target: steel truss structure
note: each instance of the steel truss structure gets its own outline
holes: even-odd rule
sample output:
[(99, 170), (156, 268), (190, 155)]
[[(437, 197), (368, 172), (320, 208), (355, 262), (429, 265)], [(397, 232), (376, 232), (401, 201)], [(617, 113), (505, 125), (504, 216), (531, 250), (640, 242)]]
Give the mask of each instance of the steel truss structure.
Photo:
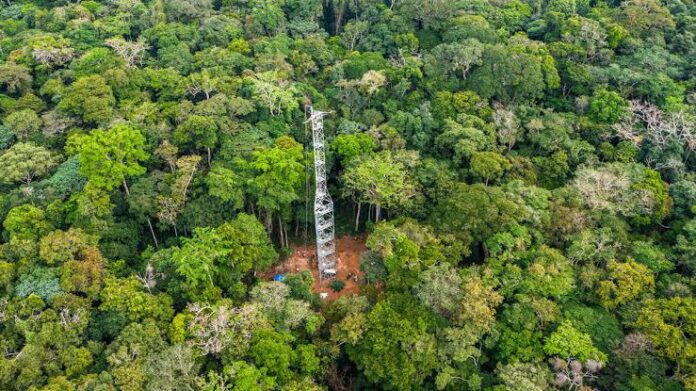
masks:
[(325, 156), (325, 148), (323, 126), (323, 117), (329, 113), (326, 112), (316, 111), (310, 106), (310, 120), (312, 130), (315, 174), (316, 187), (314, 205), (316, 240), (319, 275), (320, 279), (329, 278), (334, 278), (336, 275), (336, 261), (334, 215), (334, 208), (332, 199), (327, 188), (327, 182)]

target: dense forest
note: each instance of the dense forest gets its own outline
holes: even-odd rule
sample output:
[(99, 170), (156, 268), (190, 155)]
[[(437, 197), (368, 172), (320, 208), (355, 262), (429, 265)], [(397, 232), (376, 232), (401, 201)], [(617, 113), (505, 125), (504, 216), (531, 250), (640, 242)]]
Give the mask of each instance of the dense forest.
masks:
[[(191, 390), (219, 391), (408, 390), (531, 391), (555, 390), (696, 391), (696, 4), (690, 0), (5, 0), (0, 12), (0, 390), (84, 391)], [(314, 174), (311, 131), (307, 123), (309, 107), (329, 112), (325, 119), (329, 189), (335, 201), (337, 234), (365, 241), (367, 250), (360, 254), (359, 290), (332, 300), (319, 298), (311, 271), (290, 273), (277, 282), (267, 272), (314, 238)], [(339, 293), (346, 282), (337, 278), (330, 286)]]

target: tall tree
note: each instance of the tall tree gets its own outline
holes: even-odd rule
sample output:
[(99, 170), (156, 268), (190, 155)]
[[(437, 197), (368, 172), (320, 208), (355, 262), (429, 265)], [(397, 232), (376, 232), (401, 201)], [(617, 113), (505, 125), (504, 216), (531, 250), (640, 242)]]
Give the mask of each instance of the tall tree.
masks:
[[(78, 153), (80, 161), (80, 171), (88, 180), (91, 184), (97, 188), (109, 191), (120, 185), (124, 188), (126, 195), (130, 197), (130, 191), (127, 180), (128, 176), (143, 175), (147, 170), (139, 163), (148, 159), (148, 155), (145, 151), (145, 139), (138, 129), (124, 124), (118, 124), (107, 130), (97, 129), (88, 134), (78, 134), (69, 138), (65, 149), (70, 153)], [(147, 217), (148, 226), (156, 247), (159, 244), (149, 217)]]
[(192, 115), (176, 128), (174, 135), (177, 143), (185, 145), (190, 143), (196, 148), (203, 148), (207, 151), (208, 165), (211, 165), (212, 155), (211, 150), (216, 146), (218, 139), (217, 131), (218, 127), (213, 119), (206, 116)]
[(426, 377), (430, 376), (438, 364), (436, 353), (436, 340), (432, 333), (435, 324), (433, 316), (408, 295), (392, 295), (379, 302), (367, 316), (366, 330), (358, 343), (347, 348), (348, 353), (369, 380), (388, 389), (407, 389), (418, 386)]
[(368, 203), (375, 208), (375, 221), (379, 221), (382, 217), (382, 208), (394, 208), (407, 207), (417, 194), (417, 186), (408, 169), (403, 162), (396, 159), (390, 151), (383, 151), (373, 155), (365, 155), (351, 161), (343, 174), (342, 179), (348, 195), (358, 202), (358, 209), (356, 217), (356, 227), (359, 221), (361, 203)]
[(256, 205), (264, 211), (266, 227), (270, 235), (273, 225), (273, 216), (278, 213), (281, 245), (285, 246), (287, 235), (282, 221), (283, 215), (288, 213), (292, 202), (300, 199), (300, 192), (303, 187), (304, 161), (302, 145), (289, 136), (282, 136), (275, 140), (273, 147), (260, 149), (253, 152), (250, 161), (242, 163), (242, 167), (250, 170), (250, 176), (247, 181), (249, 194), (256, 200)]
[(121, 184), (128, 194), (127, 177), (145, 173), (145, 168), (141, 166), (140, 162), (144, 161), (149, 157), (145, 151), (145, 139), (139, 130), (129, 125), (120, 124), (114, 126), (107, 130), (97, 129), (88, 134), (76, 135), (69, 139), (66, 148), (69, 153), (80, 154), (80, 171), (91, 183), (106, 190), (111, 190)]
[(80, 116), (85, 123), (101, 125), (109, 123), (113, 115), (113, 108), (116, 102), (111, 88), (106, 82), (102, 76), (95, 75), (80, 78), (68, 87), (66, 92), (59, 103), (57, 107), (68, 114)]

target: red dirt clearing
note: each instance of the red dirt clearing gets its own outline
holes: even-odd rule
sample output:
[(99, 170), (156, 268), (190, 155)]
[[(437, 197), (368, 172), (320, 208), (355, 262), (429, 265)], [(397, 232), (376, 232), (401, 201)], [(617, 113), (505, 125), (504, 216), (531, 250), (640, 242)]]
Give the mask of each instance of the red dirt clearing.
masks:
[(345, 287), (339, 292), (335, 292), (329, 287), (330, 281), (325, 280), (320, 283), (316, 255), (316, 248), (313, 243), (306, 246), (293, 246), (293, 253), (286, 259), (263, 273), (263, 277), (270, 280), (275, 274), (294, 273), (304, 270), (310, 270), (314, 278), (313, 291), (318, 294), (323, 293), (328, 293), (327, 302), (350, 293), (359, 293), (360, 289), (358, 282), (363, 274), (360, 270), (360, 257), (366, 250), (364, 237), (344, 236), (336, 239), (337, 263), (337, 274), (336, 278), (345, 282)]

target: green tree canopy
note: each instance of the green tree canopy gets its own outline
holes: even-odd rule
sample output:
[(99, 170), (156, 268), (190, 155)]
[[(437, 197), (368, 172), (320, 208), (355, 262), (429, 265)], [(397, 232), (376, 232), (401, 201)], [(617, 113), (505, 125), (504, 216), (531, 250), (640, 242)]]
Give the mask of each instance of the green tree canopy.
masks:
[(76, 135), (68, 139), (67, 150), (72, 153), (78, 153), (80, 157), (80, 171), (92, 184), (106, 190), (110, 190), (124, 183), (128, 176), (141, 175), (146, 171), (139, 163), (147, 159), (148, 155), (145, 151), (145, 140), (140, 131), (133, 127), (126, 125), (116, 125), (108, 130), (97, 129), (86, 135)]

